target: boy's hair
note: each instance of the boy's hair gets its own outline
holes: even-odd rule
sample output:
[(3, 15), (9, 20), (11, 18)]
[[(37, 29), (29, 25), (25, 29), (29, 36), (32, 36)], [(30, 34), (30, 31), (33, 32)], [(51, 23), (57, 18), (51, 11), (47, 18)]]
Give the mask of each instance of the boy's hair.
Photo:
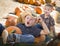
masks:
[(48, 3), (44, 5), (52, 8), (53, 8), (53, 5)]
[(24, 24), (25, 22), (25, 18), (29, 13), (29, 16), (33, 17), (31, 13), (29, 12), (22, 12), (19, 17), (17, 23), (20, 23)]

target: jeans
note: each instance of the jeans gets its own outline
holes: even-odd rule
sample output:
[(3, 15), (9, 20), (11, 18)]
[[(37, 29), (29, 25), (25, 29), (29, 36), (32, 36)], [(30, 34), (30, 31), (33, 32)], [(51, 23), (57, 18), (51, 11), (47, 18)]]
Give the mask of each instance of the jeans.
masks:
[[(10, 34), (8, 37), (8, 41), (11, 41), (12, 40), (13, 42), (17, 42), (20, 43), (18, 42), (23, 43), (33, 43), (34, 41), (34, 36), (29, 34), (22, 35), (20, 34)], [(13, 40), (14, 39), (16, 40)]]
[(51, 39), (47, 34), (46, 37), (45, 42), (47, 42), (51, 40)]
[(32, 35), (21, 35), (20, 42), (24, 42), (33, 43), (34, 41), (34, 36)]
[(0, 25), (0, 36), (1, 36), (3, 31), (5, 28), (1, 23)]

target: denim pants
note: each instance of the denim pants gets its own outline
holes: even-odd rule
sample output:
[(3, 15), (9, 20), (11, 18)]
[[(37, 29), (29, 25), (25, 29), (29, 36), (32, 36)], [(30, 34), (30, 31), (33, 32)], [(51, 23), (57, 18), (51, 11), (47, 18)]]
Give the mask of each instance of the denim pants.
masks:
[(3, 31), (5, 28), (1, 23), (0, 25), (0, 36), (1, 36)]
[[(23, 43), (34, 43), (34, 36), (29, 34), (22, 35), (20, 34), (10, 34), (8, 37), (8, 41), (12, 41), (15, 42), (13, 41), (20, 43), (18, 42)], [(16, 40), (13, 40), (14, 39)]]
[(50, 38), (47, 34), (46, 37), (45, 42), (47, 42), (51, 40), (51, 36)]

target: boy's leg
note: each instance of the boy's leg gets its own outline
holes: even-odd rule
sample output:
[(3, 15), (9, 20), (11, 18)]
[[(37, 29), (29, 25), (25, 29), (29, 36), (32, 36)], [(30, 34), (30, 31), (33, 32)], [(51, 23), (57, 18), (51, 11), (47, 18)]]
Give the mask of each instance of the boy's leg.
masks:
[(2, 33), (3, 44), (4, 43), (5, 45), (7, 40), (8, 34), (8, 33), (5, 29)]
[(25, 35), (21, 35), (20, 42), (32, 43), (34, 43), (34, 39), (35, 39), (33, 35), (27, 35), (29, 34)]
[(1, 23), (0, 25), (0, 36), (1, 36), (3, 31), (5, 28)]
[[(34, 36), (29, 34), (24, 35), (18, 34), (10, 34), (8, 37), (8, 41), (12, 42), (10, 41), (12, 40), (13, 42), (20, 43), (33, 43), (34, 41)], [(11, 40), (10, 38), (11, 36)], [(14, 39), (16, 40), (13, 40)]]

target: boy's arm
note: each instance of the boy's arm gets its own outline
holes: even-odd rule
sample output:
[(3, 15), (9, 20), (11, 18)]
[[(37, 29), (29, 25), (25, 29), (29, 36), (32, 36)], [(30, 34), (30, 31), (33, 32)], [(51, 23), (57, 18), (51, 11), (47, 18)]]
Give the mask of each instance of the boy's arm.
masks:
[(55, 28), (56, 27), (52, 26), (50, 28), (50, 33), (54, 36), (56, 36), (55, 32)]
[(55, 22), (54, 20), (51, 16), (50, 25), (50, 31), (55, 31), (55, 26), (54, 28)]
[(46, 35), (50, 33), (49, 30), (44, 22), (40, 23), (42, 24), (43, 30), (42, 29), (41, 34), (45, 34)]
[(44, 22), (41, 17), (38, 17), (39, 23), (41, 23), (41, 24), (43, 28), (43, 30), (39, 33), (41, 34), (45, 34), (45, 35), (49, 34), (49, 30)]
[(55, 22), (53, 18), (51, 16), (50, 23), (50, 33), (52, 33), (55, 37)]
[(50, 32), (55, 31), (55, 27), (54, 26), (50, 26), (50, 31), (52, 31)]

